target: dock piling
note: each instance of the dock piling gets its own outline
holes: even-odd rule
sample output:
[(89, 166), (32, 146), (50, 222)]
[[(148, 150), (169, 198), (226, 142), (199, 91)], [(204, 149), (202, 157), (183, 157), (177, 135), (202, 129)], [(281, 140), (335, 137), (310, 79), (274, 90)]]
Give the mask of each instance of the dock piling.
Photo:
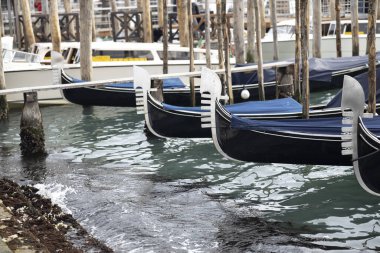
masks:
[(45, 146), (45, 140), (43, 127), (42, 122), (42, 116), (39, 108), (38, 101), (38, 97), (37, 92), (29, 92), (24, 94), (24, 104), (22, 112), (20, 127), (20, 131), (21, 143), (20, 142), (21, 153), (23, 156), (27, 156), (46, 155)]

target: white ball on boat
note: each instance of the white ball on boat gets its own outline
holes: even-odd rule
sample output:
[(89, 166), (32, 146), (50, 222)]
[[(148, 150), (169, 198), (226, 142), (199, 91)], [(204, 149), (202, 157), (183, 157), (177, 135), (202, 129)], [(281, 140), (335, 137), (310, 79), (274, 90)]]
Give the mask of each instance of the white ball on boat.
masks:
[(250, 97), (250, 93), (247, 89), (243, 89), (245, 90), (242, 90), (241, 94), (241, 98), (244, 99), (248, 99)]

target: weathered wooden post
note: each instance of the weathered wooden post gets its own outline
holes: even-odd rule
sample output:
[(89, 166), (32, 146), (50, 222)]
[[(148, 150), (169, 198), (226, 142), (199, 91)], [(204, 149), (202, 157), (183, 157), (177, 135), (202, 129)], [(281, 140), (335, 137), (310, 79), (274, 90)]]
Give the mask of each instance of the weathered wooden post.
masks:
[(257, 71), (258, 75), (259, 95), (259, 99), (261, 100), (265, 100), (264, 78), (263, 69), (263, 62), (262, 51), (261, 36), (260, 32), (261, 22), (259, 7), (258, 2), (262, 0), (255, 0), (254, 5), (255, 13), (256, 33), (256, 43), (258, 68)]
[(50, 20), (52, 43), (52, 49), (57, 52), (61, 52), (61, 33), (59, 24), (58, 9), (58, 1), (56, 0), (50, 0), (50, 14), (49, 16)]
[(245, 55), (244, 51), (245, 47), (244, 38), (244, 1), (238, 0), (234, 0), (233, 3), (233, 24), (234, 28), (233, 30), (234, 34), (235, 54), (236, 63), (239, 64), (244, 64), (245, 62)]
[(302, 100), (301, 95), (300, 74), (300, 68), (301, 52), (301, 48), (300, 27), (300, 0), (296, 0), (296, 5), (295, 26), (295, 35), (296, 33), (295, 40), (295, 56), (294, 77), (294, 93), (295, 99), (299, 102), (303, 101)]
[[(117, 5), (116, 0), (110, 0), (111, 11), (113, 12), (117, 12)], [(115, 27), (116, 31), (119, 31), (120, 29), (120, 24), (118, 20), (115, 20)]]
[(341, 0), (330, 0), (329, 8), (330, 12), (330, 18), (333, 22), (336, 18), (336, 14), (335, 10), (336, 2), (338, 2)]
[(273, 33), (273, 51), (274, 49), (273, 56), (273, 60), (277, 61), (279, 58), (278, 42), (277, 35), (277, 24), (276, 5), (276, 1), (274, 0), (270, 0), (270, 11), (271, 21)]
[(341, 26), (340, 9), (341, 9), (340, 2), (339, 0), (336, 0), (335, 4), (335, 8), (336, 16), (335, 14), (336, 20), (336, 47), (337, 57), (342, 57), (341, 42)]
[(17, 44), (18, 48), (21, 49), (21, 33), (20, 29), (21, 27), (19, 19), (20, 9), (19, 1), (15, 1), (13, 2), (14, 4), (15, 22), (15, 29)]
[[(8, 118), (8, 106), (7, 99), (6, 95), (0, 95), (0, 121)], [(1, 90), (6, 89), (6, 84), (4, 74), (3, 58), (3, 54), (0, 54), (0, 88)], [(0, 52), (2, 52), (2, 43), (0, 43)], [(1, 31), (2, 33), (2, 27), (0, 27)], [(1, 6), (0, 8), (0, 13), (1, 11)]]
[(206, 11), (205, 18), (205, 36), (206, 54), (206, 64), (208, 68), (211, 68), (211, 51), (210, 32), (210, 13), (209, 0), (205, 0), (205, 13)]
[(359, 38), (358, 15), (358, 0), (351, 0), (351, 22), (352, 42), (352, 55), (354, 56), (358, 56), (359, 54)]
[(246, 61), (249, 63), (254, 63), (255, 61), (255, 30), (256, 32), (255, 25), (254, 5), (253, 1), (255, 0), (247, 0), (247, 48)]
[(30, 10), (29, 1), (27, 0), (20, 0), (22, 12), (24, 23), (26, 43), (26, 48), (28, 48), (33, 44), (35, 43), (35, 38), (32, 25), (31, 14)]
[(322, 34), (321, 27), (321, 0), (313, 0), (313, 57), (317, 58), (321, 58), (321, 38)]
[(38, 101), (37, 92), (31, 92), (27, 93), (24, 93), (24, 104), (21, 118), (20, 129), (20, 134), (21, 142), (20, 144), (21, 154), (26, 157), (31, 156), (35, 157), (37, 155), (46, 155), (45, 147), (45, 143), (44, 132), (42, 122), (42, 117), (39, 108)]
[(164, 6), (164, 4), (162, 0), (158, 0), (157, 2), (158, 8), (158, 26), (162, 29), (164, 21), (164, 8), (167, 8), (167, 6)]
[[(193, 40), (193, 25), (192, 8), (192, 4), (191, 0), (187, 0), (188, 5), (187, 8), (188, 19), (189, 39), (189, 54), (190, 60), (189, 71), (192, 72), (194, 71), (194, 53), (193, 44), (194, 46)], [(191, 99), (191, 105), (194, 106), (196, 105), (195, 90), (194, 78), (192, 77), (189, 78), (190, 83)]]
[[(68, 14), (72, 12), (71, 0), (64, 0), (64, 5), (65, 13)], [(74, 24), (72, 23), (70, 23), (69, 26), (69, 33), (73, 35), (75, 34)]]
[(149, 43), (153, 42), (152, 41), (152, 34), (151, 19), (150, 4), (150, 0), (145, 0), (141, 3), (143, 3), (143, 16), (144, 42)]
[[(217, 14), (217, 28), (218, 46), (218, 55), (219, 67), (220, 69), (224, 68), (223, 46), (223, 39), (222, 20), (222, 7), (221, 0), (216, 0)], [(225, 88), (224, 86), (223, 84), (223, 88)]]
[(190, 45), (188, 45), (189, 39), (188, 37), (189, 33), (188, 26), (188, 22), (187, 7), (186, 0), (177, 0), (177, 17), (179, 28), (179, 34), (180, 44), (182, 47), (186, 47)]
[(92, 51), (91, 47), (92, 35), (92, 31), (93, 23), (92, 25), (93, 17), (93, 0), (81, 0), (80, 3), (80, 16), (79, 14), (80, 22), (80, 62), (81, 76), (82, 80), (88, 81), (92, 80)]
[(224, 55), (225, 55), (224, 59), (225, 63), (224, 62), (225, 70), (225, 79), (227, 88), (227, 92), (229, 97), (229, 103), (232, 104), (234, 103), (234, 100), (232, 88), (232, 79), (231, 75), (230, 56), (230, 51), (229, 42), (230, 44), (229, 38), (229, 34), (227, 22), (226, 7), (226, 0), (222, 0), (222, 11), (223, 17), (222, 21), (223, 31), (224, 43), (223, 41), (224, 51)]
[(167, 2), (166, 0), (162, 0), (163, 10), (163, 27), (162, 25), (163, 33), (163, 42), (162, 40), (163, 46), (163, 74), (167, 74), (168, 72), (168, 30), (168, 19)]
[[(5, 35), (4, 32), (4, 25), (3, 20), (2, 9), (0, 5), (0, 32), (1, 32), (0, 36), (3, 37)], [(9, 23), (11, 23), (10, 21)]]
[(260, 28), (261, 34), (261, 38), (263, 38), (264, 37), (266, 33), (266, 29), (265, 14), (265, 10), (264, 1), (258, 1), (258, 6), (260, 14), (260, 24), (261, 30)]
[(303, 111), (302, 109), (303, 118), (309, 118), (309, 64), (308, 59), (309, 37), (309, 0), (301, 0), (300, 13), (302, 13), (301, 20), (301, 44), (302, 66), (302, 101)]
[(95, 43), (97, 34), (96, 25), (96, 20), (94, 8), (94, 4), (93, 0), (91, 0), (92, 6), (92, 11), (91, 16), (87, 17), (92, 19), (92, 30), (91, 37), (93, 43), (94, 41)]
[(368, 17), (368, 33), (367, 35), (369, 52), (368, 57), (369, 68), (368, 71), (369, 90), (368, 107), (368, 112), (376, 114), (376, 18), (377, 0), (369, 0)]

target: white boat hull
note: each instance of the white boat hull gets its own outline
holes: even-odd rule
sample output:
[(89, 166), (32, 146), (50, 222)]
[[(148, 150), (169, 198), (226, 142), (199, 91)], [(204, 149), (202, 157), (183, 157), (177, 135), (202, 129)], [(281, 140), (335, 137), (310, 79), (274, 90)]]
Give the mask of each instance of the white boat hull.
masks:
[[(291, 40), (279, 40), (278, 44), (279, 50), (279, 60), (294, 59), (295, 55), (295, 39)], [(336, 58), (336, 38), (333, 36), (327, 36), (322, 38), (321, 45), (321, 50), (322, 58)], [(352, 56), (352, 37), (348, 35), (342, 35), (341, 44), (342, 56)], [(263, 40), (262, 43), (263, 57), (264, 61), (273, 61), (273, 42)], [(366, 47), (367, 39), (366, 35), (359, 35), (359, 55), (365, 55), (366, 51)], [(313, 39), (309, 39), (309, 56), (312, 57)], [(376, 41), (376, 48), (380, 48), (380, 35), (378, 35)]]

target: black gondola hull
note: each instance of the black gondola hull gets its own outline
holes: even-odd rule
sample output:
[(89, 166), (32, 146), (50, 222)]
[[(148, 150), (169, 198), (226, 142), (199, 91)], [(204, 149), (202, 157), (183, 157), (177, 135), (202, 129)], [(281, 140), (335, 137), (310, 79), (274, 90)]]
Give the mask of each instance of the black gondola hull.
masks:
[(200, 113), (183, 112), (169, 111), (164, 109), (161, 104), (156, 103), (156, 101), (152, 100), (148, 94), (148, 99), (147, 104), (148, 108), (149, 122), (150, 126), (155, 133), (163, 137), (191, 138), (211, 138), (211, 130), (208, 128), (201, 128), (201, 117)]
[(349, 157), (341, 155), (341, 140), (340, 136), (314, 136), (281, 132), (265, 132), (248, 130), (232, 129), (229, 115), (217, 106), (215, 114), (216, 128), (216, 136), (218, 144), (225, 155), (229, 157), (237, 160), (249, 162), (272, 163), (302, 164), (321, 165), (349, 165), (352, 163)]
[(357, 162), (359, 172), (362, 179), (365, 185), (371, 190), (379, 194), (380, 194), (380, 152), (376, 152), (380, 149), (380, 144), (379, 139), (375, 136), (366, 128), (361, 120), (359, 120), (358, 127), (357, 135), (358, 153), (359, 158)]

